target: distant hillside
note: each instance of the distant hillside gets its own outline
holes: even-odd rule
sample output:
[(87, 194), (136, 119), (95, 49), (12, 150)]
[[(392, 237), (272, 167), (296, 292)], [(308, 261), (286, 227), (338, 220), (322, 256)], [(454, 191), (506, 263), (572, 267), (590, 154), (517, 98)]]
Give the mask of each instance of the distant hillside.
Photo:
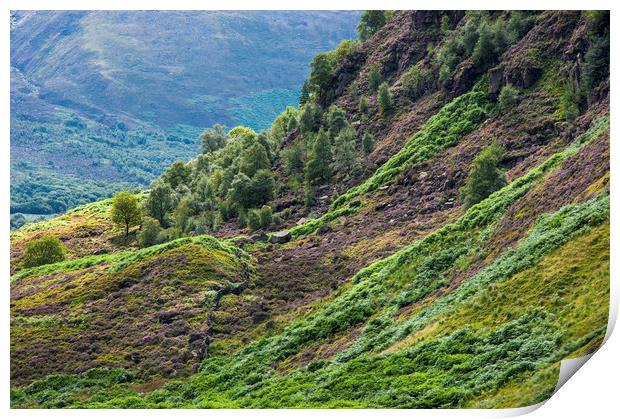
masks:
[(267, 128), (278, 113), (288, 105), (295, 105), (312, 56), (320, 51), (332, 48), (343, 39), (354, 37), (359, 12), (106, 12), (66, 12), (12, 12), (11, 19), (11, 96), (12, 212), (51, 214), (106, 195), (112, 190), (131, 185), (145, 185), (166, 166), (178, 159), (187, 159), (196, 154), (199, 132), (218, 122), (230, 127), (241, 123), (257, 129)]

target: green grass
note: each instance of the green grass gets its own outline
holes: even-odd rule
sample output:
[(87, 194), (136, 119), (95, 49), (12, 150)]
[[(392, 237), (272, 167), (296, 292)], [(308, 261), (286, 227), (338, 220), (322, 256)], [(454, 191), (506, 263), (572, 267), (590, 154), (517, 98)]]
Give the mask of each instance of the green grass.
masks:
[[(605, 330), (606, 318), (590, 298), (605, 298), (607, 277), (604, 265), (597, 270), (588, 268), (600, 265), (609, 256), (605, 240), (609, 218), (609, 196), (604, 193), (585, 203), (568, 205), (551, 214), (543, 214), (516, 247), (508, 249), (473, 275), (468, 275), (450, 292), (431, 296), (475, 263), (485, 259), (486, 245), (498, 220), (510, 206), (608, 127), (607, 118), (595, 121), (590, 130), (536, 168), (468, 210), (461, 218), (390, 256), (358, 272), (352, 279), (352, 284), (304, 317), (295, 320), (279, 334), (254, 341), (235, 354), (208, 358), (198, 373), (185, 382), (172, 383), (142, 397), (126, 385), (114, 393), (98, 392), (88, 400), (71, 402), (76, 407), (459, 407), (478, 402), (483, 395), (497, 394), (502, 388), (514, 386), (515, 380), (527, 380), (548, 369), (564, 357), (599, 340)], [(322, 344), (359, 326), (362, 333), (332, 359), (314, 361), (282, 373), (273, 368), (311, 345)], [(44, 391), (26, 394), (26, 389), (15, 389), (14, 404), (52, 405), (58, 398), (45, 399)], [(480, 305), (499, 300), (513, 302), (520, 310), (496, 311), (484, 311), (478, 316)], [(550, 393), (543, 382), (533, 395), (524, 391), (521, 398), (511, 396), (515, 403), (544, 400)], [(583, 253), (584, 246), (592, 251), (575, 272), (571, 266), (559, 266), (557, 260), (571, 260), (567, 255)], [(590, 296), (581, 296), (579, 289), (597, 283), (597, 291)], [(548, 286), (533, 286), (537, 280), (529, 276), (540, 271)], [(69, 398), (74, 397), (75, 389), (53, 390)], [(544, 293), (561, 293), (560, 299)], [(573, 310), (564, 309), (568, 302)]]
[(95, 265), (110, 264), (109, 270), (114, 272), (145, 258), (163, 253), (172, 249), (190, 244), (196, 244), (207, 247), (213, 250), (219, 250), (234, 254), (244, 258), (248, 257), (247, 253), (227, 241), (220, 240), (208, 235), (202, 235), (193, 237), (184, 237), (165, 243), (145, 248), (135, 250), (125, 251), (110, 254), (94, 255), (81, 258), (20, 270), (11, 277), (11, 282), (32, 276), (48, 275), (59, 272), (69, 272), (84, 269)]
[(363, 183), (349, 190), (335, 200), (332, 204), (333, 209), (340, 207), (355, 197), (367, 193), (392, 180), (407, 169), (418, 163), (430, 159), (446, 148), (453, 146), (461, 139), (476, 128), (491, 114), (493, 107), (486, 94), (487, 84), (485, 79), (476, 84), (471, 91), (455, 99), (430, 118), (419, 131), (410, 138), (404, 147), (384, 164), (368, 179)]
[(369, 178), (361, 184), (350, 189), (333, 202), (329, 211), (321, 217), (311, 220), (290, 230), (294, 238), (315, 232), (321, 225), (326, 224), (340, 217), (356, 213), (360, 206), (360, 201), (355, 198), (375, 190), (381, 186), (393, 180), (412, 166), (435, 156), (441, 151), (456, 144), (466, 135), (478, 127), (492, 112), (493, 106), (489, 101), (486, 94), (487, 86), (486, 80), (480, 80), (471, 91), (455, 99), (430, 118), (417, 133), (410, 137), (404, 147), (384, 164)]

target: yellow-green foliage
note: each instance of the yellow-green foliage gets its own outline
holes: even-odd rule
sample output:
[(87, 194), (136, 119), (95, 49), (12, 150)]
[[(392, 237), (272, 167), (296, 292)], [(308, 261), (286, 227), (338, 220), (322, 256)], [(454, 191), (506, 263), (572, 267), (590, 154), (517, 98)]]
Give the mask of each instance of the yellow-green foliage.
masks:
[[(57, 266), (55, 272), (35, 273), (31, 270), (27, 278), (23, 278), (12, 285), (11, 332), (12, 367), (22, 379), (38, 378), (47, 371), (71, 371), (75, 368), (112, 367), (135, 366), (128, 361), (137, 355), (142, 362), (133, 370), (142, 377), (168, 376), (172, 374), (187, 374), (200, 360), (198, 354), (191, 355), (191, 351), (199, 350), (186, 335), (171, 341), (179, 335), (158, 320), (161, 312), (169, 312), (189, 330), (201, 337), (207, 327), (211, 328), (209, 315), (216, 307), (221, 296), (242, 290), (250, 281), (253, 269), (248, 255), (236, 247), (207, 236), (184, 239), (145, 249), (104, 256), (105, 265), (85, 267), (69, 271)], [(84, 338), (95, 330), (106, 335), (105, 344)], [(147, 345), (140, 343), (140, 337), (145, 335), (161, 337)], [(76, 355), (77, 348), (89, 353), (87, 357)], [(28, 351), (39, 355), (31, 362), (28, 357)], [(46, 315), (31, 315), (43, 309)], [(56, 361), (45, 362), (48, 356)], [(168, 360), (164, 366), (160, 357)]]
[[(125, 387), (114, 394), (100, 393), (88, 401), (71, 400), (72, 407), (446, 407), (512, 405), (542, 401), (549, 395), (551, 379), (560, 359), (595, 348), (605, 331), (608, 289), (609, 227), (609, 196), (604, 192), (583, 203), (568, 205), (551, 214), (543, 214), (514, 248), (506, 248), (492, 260), (485, 260), (485, 250), (497, 223), (505, 211), (609, 126), (607, 118), (595, 122), (587, 133), (537, 167), (467, 210), (461, 218), (390, 256), (358, 272), (346, 287), (273, 335), (257, 339), (235, 353), (211, 357), (204, 362), (200, 372), (183, 383), (175, 383), (141, 397)], [(43, 391), (25, 389), (13, 390), (16, 404), (51, 403)], [(334, 344), (341, 348), (329, 359), (315, 359), (304, 367), (300, 361), (305, 351), (325, 352)], [(84, 378), (78, 377), (53, 390), (70, 398), (75, 384)], [(485, 264), (471, 273), (469, 269), (482, 260)], [(532, 384), (528, 390), (518, 383)]]

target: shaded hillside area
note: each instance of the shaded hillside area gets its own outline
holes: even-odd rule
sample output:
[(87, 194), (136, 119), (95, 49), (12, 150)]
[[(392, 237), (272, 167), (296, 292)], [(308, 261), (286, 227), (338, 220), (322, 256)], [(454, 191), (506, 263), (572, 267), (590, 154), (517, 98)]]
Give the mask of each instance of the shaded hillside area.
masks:
[[(498, 408), (526, 406), (546, 400), (555, 390), (561, 361), (594, 352), (606, 334), (609, 298), (610, 140), (609, 99), (609, 14), (598, 12), (468, 12), (400, 11), (364, 13), (358, 29), (361, 39), (313, 57), (299, 107), (286, 109), (265, 133), (246, 128), (208, 131), (200, 154), (186, 164), (173, 164), (145, 191), (132, 197), (142, 219), (125, 225), (114, 216), (120, 197), (81, 206), (49, 221), (22, 226), (11, 235), (11, 398), (13, 407), (152, 408)], [(59, 238), (65, 254), (51, 264), (30, 264), (32, 243), (50, 236)]]
[(166, 167), (176, 160), (187, 160), (198, 153), (199, 133), (216, 122), (231, 127), (242, 123), (258, 130), (267, 128), (282, 109), (296, 103), (311, 57), (318, 52), (336, 46), (340, 40), (354, 37), (359, 12), (199, 12), (20, 11), (11, 13), (11, 213), (56, 214), (79, 205), (109, 196), (111, 192), (131, 186), (144, 187)]

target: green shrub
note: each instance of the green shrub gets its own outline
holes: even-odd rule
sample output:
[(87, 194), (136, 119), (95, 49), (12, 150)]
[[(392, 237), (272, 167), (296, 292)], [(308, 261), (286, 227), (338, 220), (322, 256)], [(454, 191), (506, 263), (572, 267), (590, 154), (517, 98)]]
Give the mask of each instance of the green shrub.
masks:
[[(261, 223), (259, 211), (255, 209), (251, 209), (247, 211), (247, 216), (245, 217), (247, 225), (250, 229), (255, 230), (261, 228)], [(241, 215), (239, 218), (242, 219)]]
[(153, 245), (158, 244), (158, 238), (161, 228), (158, 221), (150, 217), (145, 217), (140, 231), (138, 237), (139, 243), (141, 247), (148, 247)]
[(48, 235), (36, 240), (32, 240), (26, 244), (23, 260), (23, 265), (25, 268), (29, 268), (63, 261), (66, 257), (66, 250), (60, 240), (56, 236)]
[(418, 64), (416, 64), (404, 73), (402, 77), (402, 84), (411, 100), (416, 100), (427, 93), (432, 89), (434, 81), (434, 77), (431, 69)]
[(479, 153), (474, 160), (466, 183), (462, 189), (461, 194), (465, 208), (469, 208), (479, 202), (486, 198), (492, 193), (506, 185), (507, 181), (505, 175), (499, 166), (504, 154), (504, 147), (494, 142)]
[(388, 85), (385, 81), (379, 86), (378, 95), (378, 99), (379, 107), (381, 111), (382, 115), (386, 116), (392, 113), (394, 109), (394, 106), (391, 93)]
[(370, 132), (367, 131), (363, 133), (362, 140), (362, 148), (365, 155), (367, 155), (372, 151), (374, 147), (375, 140), (374, 138)]
[(269, 205), (264, 205), (260, 208), (259, 213), (259, 217), (260, 227), (263, 228), (270, 226), (273, 222), (273, 218), (272, 209)]
[(359, 111), (361, 114), (365, 114), (368, 112), (369, 106), (368, 100), (366, 96), (361, 96), (359, 102)]
[(574, 121), (579, 114), (578, 96), (570, 83), (563, 86), (561, 93), (559, 107), (559, 113), (561, 118), (569, 122)]
[(510, 84), (506, 84), (508, 85), (503, 86), (500, 92), (498, 99), (499, 109), (503, 111), (507, 110), (513, 107), (516, 103), (518, 99), (519, 95), (519, 90)]
[(380, 84), (381, 80), (378, 63), (374, 63), (371, 67), (368, 74), (368, 87), (369, 91), (373, 93), (376, 92)]

